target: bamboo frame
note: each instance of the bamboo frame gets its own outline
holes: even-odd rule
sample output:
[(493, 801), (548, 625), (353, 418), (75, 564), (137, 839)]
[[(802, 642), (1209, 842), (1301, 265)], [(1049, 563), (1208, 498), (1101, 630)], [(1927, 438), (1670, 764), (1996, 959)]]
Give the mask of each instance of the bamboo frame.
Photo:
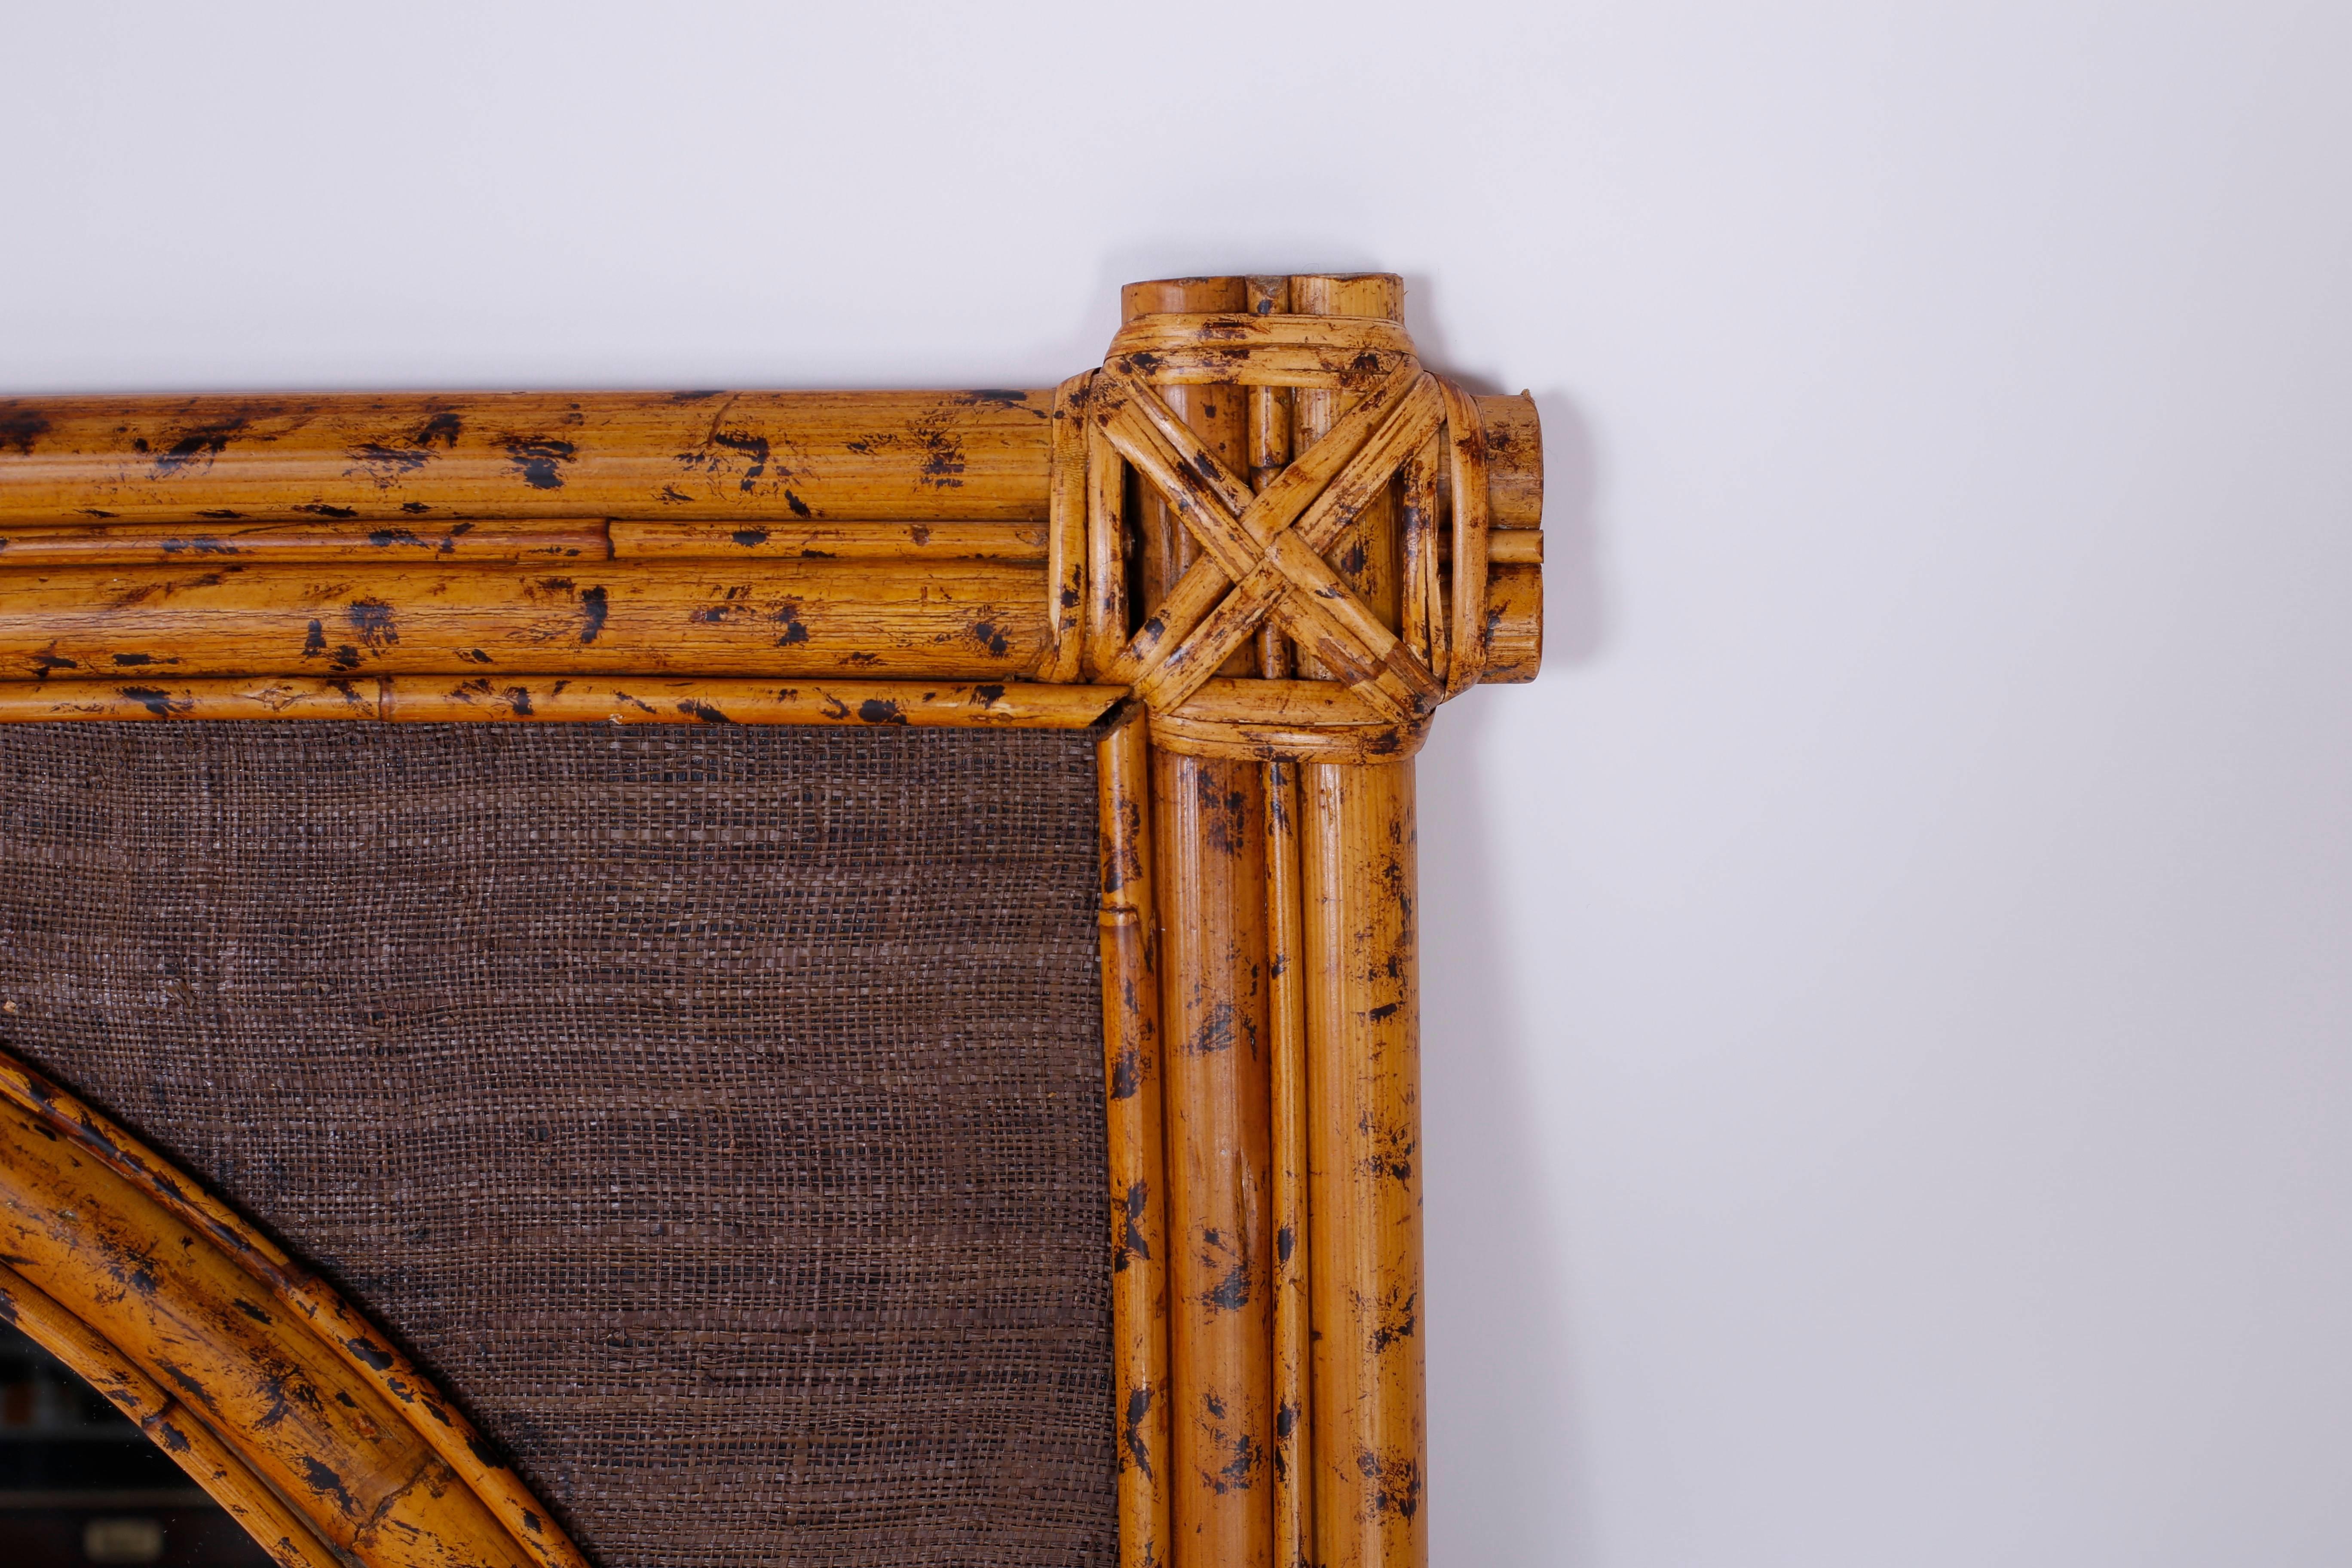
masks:
[[(1100, 778), (1100, 922), (1121, 1568), (1418, 1568), (1426, 1561), (1412, 763), (1438, 702), (1477, 683), (1532, 679), (1541, 654), (1541, 443), (1531, 400), (1472, 395), (1418, 365), (1391, 275), (1180, 279), (1129, 286), (1107, 363), (1048, 390), (0, 400), (0, 721), (275, 719), (1006, 726), (1091, 730)], [(133, 1415), (284, 1563), (581, 1564), (541, 1506), (375, 1330), (244, 1221), (55, 1085), (0, 1057), (0, 1309)]]

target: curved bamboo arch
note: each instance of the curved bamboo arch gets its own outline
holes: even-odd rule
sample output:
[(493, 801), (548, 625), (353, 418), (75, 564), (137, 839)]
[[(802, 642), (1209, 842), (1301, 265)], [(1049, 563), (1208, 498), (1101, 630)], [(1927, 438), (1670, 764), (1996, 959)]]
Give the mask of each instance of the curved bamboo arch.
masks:
[(365, 1317), (268, 1238), (111, 1121), (14, 1057), (0, 1051), (0, 1317), (7, 1318), (126, 1412), (287, 1568), (589, 1568), (551, 1513), (487, 1441)]

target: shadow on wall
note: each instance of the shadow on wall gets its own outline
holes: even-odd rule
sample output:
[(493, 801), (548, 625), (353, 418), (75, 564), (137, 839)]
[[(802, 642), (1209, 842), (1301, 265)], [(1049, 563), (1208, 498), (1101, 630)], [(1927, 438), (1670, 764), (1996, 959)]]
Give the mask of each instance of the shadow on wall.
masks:
[[(1546, 1130), (1538, 1121), (1526, 998), (1511, 964), (1499, 876), (1504, 846), (1488, 805), (1485, 762), (1526, 695), (1506, 689), (1469, 692), (1442, 714), (1419, 765), (1426, 1256), (1430, 1386), (1432, 1557), (1436, 1562), (1567, 1565), (1595, 1560), (1572, 1380), (1563, 1221), (1551, 1202)], [(1609, 635), (1594, 512), (1596, 470), (1591, 426), (1567, 395), (1538, 395), (1546, 459), (1545, 681), (1570, 680), (1598, 659)], [(1429, 286), (1408, 279), (1408, 315), (1425, 364), (1482, 395), (1518, 390), (1495, 374), (1454, 364), (1443, 327), (1417, 307)]]
[(1552, 1206), (1520, 999), (1508, 960), (1496, 872), (1501, 847), (1482, 807), (1478, 760), (1487, 731), (1509, 721), (1507, 693), (1472, 693), (1453, 705), (1419, 762), (1418, 813), (1423, 1058), (1423, 1140), (1433, 1562), (1556, 1565), (1585, 1561), (1582, 1469), (1577, 1449), (1560, 1218)]

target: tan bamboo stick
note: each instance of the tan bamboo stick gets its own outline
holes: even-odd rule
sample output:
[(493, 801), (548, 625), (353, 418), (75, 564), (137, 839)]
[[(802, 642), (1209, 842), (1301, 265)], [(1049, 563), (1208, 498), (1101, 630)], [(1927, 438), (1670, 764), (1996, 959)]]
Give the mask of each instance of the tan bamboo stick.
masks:
[[(609, 525), (612, 557), (617, 560), (849, 560), (866, 561), (966, 559), (1044, 563), (1048, 558), (1045, 527), (1038, 523), (953, 521), (900, 522), (851, 521), (835, 523), (627, 521), (615, 519)], [(0, 564), (11, 563), (13, 557), (0, 552)]]
[(478, 521), (457, 521), (414, 528), (399, 523), (318, 522), (223, 523), (190, 527), (170, 523), (28, 524), (10, 526), (0, 538), (0, 570), (36, 567), (329, 563), (364, 565), (371, 563), (549, 563), (605, 561), (612, 553), (603, 520), (551, 519)]
[(1156, 967), (1148, 751), (1143, 725), (1130, 722), (1113, 730), (1097, 746), (1100, 812), (1100, 915), (1111, 1226), (1115, 1405), (1120, 1568), (1168, 1568), (1174, 1559), (1171, 1521), (1175, 1458), (1171, 1442), (1169, 1260), (1160, 982)]
[[(1272, 1568), (1271, 1275), (1269, 1068), (1265, 1054), (1264, 796), (1262, 769), (1245, 763), (1154, 754), (1151, 772), (1162, 970), (1171, 1311), (1172, 1522), (1178, 1568)], [(1139, 608), (1150, 615), (1201, 548), (1152, 485), (1138, 484)], [(1171, 411), (1227, 470), (1246, 466), (1246, 395), (1240, 387), (1205, 383), (1162, 390)], [(1236, 278), (1181, 279), (1130, 285), (1121, 294), (1125, 321), (1161, 311), (1240, 310), (1246, 285)]]
[(1474, 400), (1486, 443), (1490, 527), (1497, 531), (1540, 528), (1542, 520), (1544, 474), (1539, 418), (1533, 398), (1525, 392), (1510, 396), (1476, 396)]
[[(1274, 1213), (1274, 1560), (1280, 1568), (1306, 1568), (1312, 1559), (1311, 1406), (1308, 1382), (1308, 1337), (1312, 1322), (1307, 1280), (1308, 1219), (1307, 1200), (1305, 1031), (1296, 763), (1275, 761), (1266, 769), (1269, 1018), (1271, 1061), (1269, 1102), (1275, 1177)], [(1289, 388), (1253, 387), (1248, 412), (1251, 489), (1262, 495), (1291, 461), (1292, 392)], [(1289, 676), (1294, 665), (1293, 648), (1278, 625), (1270, 619), (1258, 633), (1259, 669), (1272, 681)], [(1290, 310), (1290, 285), (1286, 276), (1250, 279), (1247, 306), (1253, 314), (1281, 314)]]
[(1153, 753), (1153, 808), (1160, 912), (1170, 1201), (1175, 1533), (1178, 1564), (1271, 1568), (1273, 1491), (1267, 1468), (1276, 1415), (1272, 1405), (1271, 1141), (1266, 1020), (1263, 769), (1253, 763)]
[(1050, 648), (1035, 672), (1045, 681), (1069, 681), (1078, 679), (1083, 666), (1088, 489), (1087, 463), (1090, 426), (1085, 416), (1092, 372), (1066, 379), (1055, 392), (1051, 437), (1047, 568)]
[[(1487, 656), (1481, 680), (1485, 683), (1522, 683), (1535, 679), (1540, 665), (1542, 650), (1542, 574), (1539, 565), (1496, 565), (1490, 570), (1487, 586)], [(1507, 536), (1490, 534), (1490, 540)]]
[(1046, 597), (1041, 567), (1000, 562), (793, 562), (724, 569), (614, 562), (541, 570), (388, 565), (350, 574), (280, 566), (88, 568), (0, 573), (0, 678), (41, 676), (441, 673), (498, 676), (592, 673), (982, 679), (1024, 674), (1047, 647)]
[(310, 719), (415, 721), (524, 721), (545, 722), (760, 724), (992, 728), (1084, 729), (1100, 721), (1123, 695), (1122, 688), (1016, 683), (935, 683), (847, 680), (790, 684), (724, 679), (360, 677), (333, 679), (306, 677), (261, 676), (180, 681), (0, 680), (0, 722), (257, 719)]
[[(1161, 397), (1185, 424), (1197, 432), (1213, 454), (1230, 469), (1246, 468), (1246, 395), (1240, 388), (1204, 384), (1162, 387)], [(1140, 537), (1141, 603), (1158, 605), (1201, 549), (1157, 491), (1142, 486), (1135, 522)], [(1245, 279), (1236, 277), (1165, 279), (1127, 285), (1122, 291), (1122, 321), (1128, 322), (1146, 314), (1244, 310), (1246, 301)]]
[(396, 522), (555, 515), (806, 521), (1045, 521), (1053, 392), (1049, 389), (956, 392), (530, 393), (440, 395), (339, 395), (0, 399), (0, 525), (37, 519), (189, 522), (339, 519)]
[(1450, 694), (1462, 691), (1484, 678), (1489, 629), (1485, 591), (1490, 574), (1488, 462), (1483, 429), (1474, 402), (1455, 384), (1440, 384), (1447, 416), (1444, 463), (1450, 484), (1452, 505), (1448, 541), (1451, 561), (1447, 601), (1441, 613), (1449, 625), (1445, 685)]
[(279, 1568), (341, 1568), (338, 1558), (302, 1518), (274, 1493), (194, 1415), (168, 1394), (117, 1349), (12, 1269), (0, 1265), (0, 1317), (32, 1338), (124, 1413), (248, 1533)]
[[(1400, 626), (1402, 571), (1398, 556), (1399, 530), (1391, 498), (1374, 498), (1327, 552), (1333, 564), (1391, 631)], [(1294, 275), (1291, 280), (1291, 308), (1297, 314), (1363, 316), (1402, 322), (1402, 279), (1392, 274)], [(1299, 388), (1294, 395), (1297, 449), (1304, 452), (1356, 404), (1357, 395), (1335, 390)], [(1301, 674), (1328, 676), (1335, 672), (1301, 649)]]
[(1132, 616), (1129, 595), (1129, 545), (1132, 536), (1126, 498), (1128, 485), (1124, 464), (1101, 428), (1089, 420), (1087, 435), (1088, 531), (1087, 536), (1087, 583), (1082, 671), (1088, 679), (1100, 679), (1118, 658), (1129, 637)]
[[(1290, 461), (1293, 417), (1290, 388), (1265, 386), (1249, 388), (1248, 417), (1249, 477), (1252, 491), (1262, 494)], [(1290, 308), (1289, 278), (1277, 275), (1250, 278), (1246, 281), (1246, 307), (1251, 314), (1286, 314)], [(1286, 678), (1292, 672), (1293, 656), (1290, 645), (1278, 626), (1269, 623), (1260, 629), (1258, 647), (1259, 671), (1269, 678)]]
[(1440, 571), (1441, 549), (1438, 482), (1441, 462), (1442, 437), (1433, 432), (1407, 461), (1402, 469), (1401, 490), (1401, 641), (1426, 664), (1442, 688), (1448, 674), (1450, 606), (1446, 604)]
[(1318, 729), (1387, 723), (1386, 713), (1367, 702), (1358, 691), (1336, 682), (1308, 679), (1230, 679), (1223, 678), (1204, 682), (1184, 711), (1212, 712), (1236, 720)]
[(1416, 900), (1412, 771), (1410, 763), (1380, 766), (1305, 764), (1303, 825), (1310, 1113), (1310, 1272), (1317, 1337), (1313, 1345), (1317, 1563), (1326, 1568), (1423, 1568), (1427, 1559), (1423, 1393)]
[(1278, 760), (1266, 764), (1269, 1021), (1274, 1176), (1274, 1396), (1276, 1407), (1273, 1455), (1275, 1560), (1280, 1568), (1306, 1568), (1313, 1560), (1312, 1412), (1309, 1380), (1311, 1310), (1307, 1268), (1310, 1240), (1307, 1189), (1306, 961), (1301, 890), (1298, 763)]

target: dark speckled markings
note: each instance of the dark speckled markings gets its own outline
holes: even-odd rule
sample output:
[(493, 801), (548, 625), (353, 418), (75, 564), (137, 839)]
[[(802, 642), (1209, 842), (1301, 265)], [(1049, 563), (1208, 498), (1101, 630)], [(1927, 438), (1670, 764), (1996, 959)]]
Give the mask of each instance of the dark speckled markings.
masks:
[(549, 490), (562, 489), (564, 483), (562, 469), (575, 460), (579, 450), (572, 442), (542, 437), (517, 437), (503, 442), (509, 459), (525, 484), (535, 489)]
[(50, 429), (50, 420), (39, 409), (18, 405), (0, 404), (0, 449), (12, 449), (20, 455), (30, 456), (40, 437)]

